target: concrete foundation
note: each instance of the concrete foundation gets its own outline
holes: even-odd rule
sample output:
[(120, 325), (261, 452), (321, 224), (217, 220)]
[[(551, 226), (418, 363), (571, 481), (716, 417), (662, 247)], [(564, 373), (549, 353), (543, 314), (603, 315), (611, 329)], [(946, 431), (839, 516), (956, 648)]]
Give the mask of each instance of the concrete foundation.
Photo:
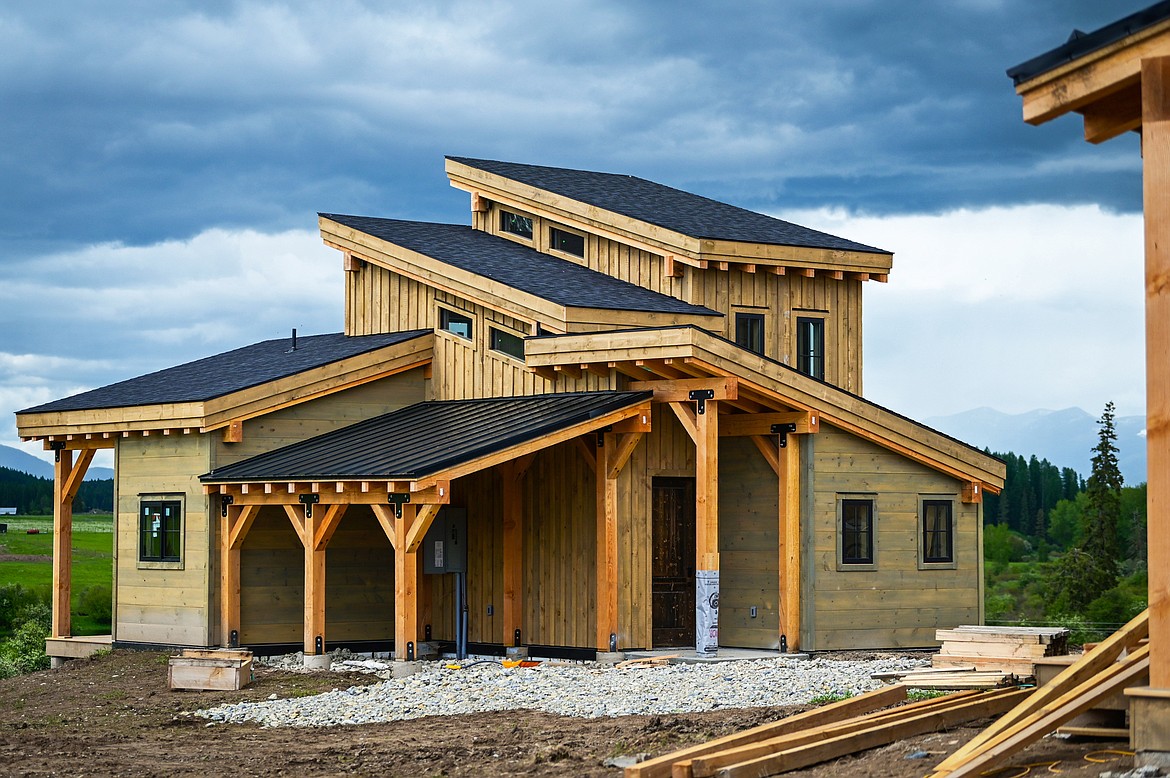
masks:
[(615, 664), (625, 660), (626, 656), (624, 652), (604, 652), (598, 651), (596, 657), (596, 661), (603, 664)]
[(327, 670), (331, 667), (332, 658), (330, 654), (324, 654), (316, 655), (304, 654), (304, 668), (314, 670)]
[(1140, 767), (1157, 767), (1170, 770), (1170, 690), (1147, 687), (1135, 687), (1124, 690), (1130, 704), (1130, 716), (1131, 746), (1135, 752), (1134, 765)]
[(520, 646), (518, 647), (507, 647), (505, 650), (505, 655), (508, 660), (523, 660), (529, 657), (528, 647)]
[(393, 678), (403, 678), (418, 673), (423, 669), (424, 663), (417, 661), (403, 661), (393, 663), (390, 668), (391, 674)]

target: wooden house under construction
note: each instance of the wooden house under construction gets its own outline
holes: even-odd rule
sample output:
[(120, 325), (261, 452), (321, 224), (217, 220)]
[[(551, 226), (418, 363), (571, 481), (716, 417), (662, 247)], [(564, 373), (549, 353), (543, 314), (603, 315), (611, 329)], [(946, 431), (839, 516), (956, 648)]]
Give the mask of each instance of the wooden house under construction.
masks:
[[(1003, 487), (1003, 463), (862, 397), (862, 295), (866, 284), (887, 282), (891, 253), (631, 176), (452, 157), (445, 165), (452, 185), (471, 193), (471, 226), (321, 213), (322, 240), (340, 253), (345, 280), (345, 333), (260, 343), (23, 411), (17, 415), (20, 434), (58, 452), (53, 646), (68, 645), (70, 500), (96, 448), (113, 448), (116, 464), (115, 645), (303, 647), (306, 653), (391, 643), (403, 659), (422, 641), (455, 641), (457, 577), (426, 572), (452, 551), (448, 539), (464, 544), (467, 638), (479, 651), (513, 645), (589, 652), (677, 646), (828, 649), (933, 645), (936, 628), (982, 622), (981, 496)], [(466, 522), (465, 534), (435, 534)]]

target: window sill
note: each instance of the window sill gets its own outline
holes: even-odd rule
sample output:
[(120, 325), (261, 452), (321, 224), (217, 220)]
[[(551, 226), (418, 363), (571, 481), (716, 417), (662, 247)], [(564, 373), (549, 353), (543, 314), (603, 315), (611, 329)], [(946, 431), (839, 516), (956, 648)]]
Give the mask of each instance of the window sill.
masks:
[(953, 561), (945, 562), (928, 562), (918, 561), (918, 570), (953, 570), (958, 569), (957, 562)]
[(140, 561), (137, 562), (137, 569), (148, 570), (184, 570), (184, 561)]
[(836, 568), (838, 572), (870, 572), (875, 571), (879, 568), (876, 563), (860, 563), (856, 564), (850, 563), (838, 562)]

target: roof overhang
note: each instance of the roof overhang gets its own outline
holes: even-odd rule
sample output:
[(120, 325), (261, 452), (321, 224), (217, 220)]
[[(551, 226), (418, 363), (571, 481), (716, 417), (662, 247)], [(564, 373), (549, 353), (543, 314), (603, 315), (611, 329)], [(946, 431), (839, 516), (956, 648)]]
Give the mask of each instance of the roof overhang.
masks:
[(680, 313), (650, 312), (620, 309), (598, 309), (561, 305), (534, 294), (516, 288), (371, 235), (321, 215), (319, 225), (324, 243), (352, 257), (383, 268), (428, 286), (474, 302), (494, 311), (527, 323), (535, 329), (535, 323), (541, 322), (566, 331), (592, 330), (601, 325), (616, 323), (633, 326), (651, 326), (668, 323), (709, 326), (723, 318), (718, 312), (707, 315)]
[(204, 433), (227, 428), (278, 409), (295, 405), (429, 365), (433, 355), (433, 333), (427, 333), (402, 342), (369, 351), (205, 401), (38, 413), (17, 413), (17, 429), (23, 440), (43, 440), (46, 448), (61, 447), (70, 449), (111, 448), (119, 437)]
[(1074, 57), (1064, 64), (1044, 71), (1017, 83), (1016, 90), (1023, 100), (1023, 119), (1037, 126), (1072, 111), (1083, 115), (1085, 140), (1097, 144), (1129, 131), (1139, 130), (1142, 120), (1141, 69), (1143, 59), (1170, 55), (1170, 17), (1119, 38), (1104, 46)]
[(510, 207), (526, 211), (536, 210), (540, 215), (570, 224), (578, 224), (603, 237), (698, 268), (729, 270), (732, 266), (751, 272), (793, 273), (806, 275), (846, 273), (852, 279), (885, 281), (892, 266), (893, 254), (706, 239), (688, 235), (551, 192), (447, 158), (446, 170), (452, 186)]
[(853, 394), (807, 376), (787, 366), (748, 351), (727, 340), (698, 328), (675, 327), (539, 337), (526, 340), (526, 363), (553, 381), (559, 375), (578, 375), (583, 371), (614, 368), (635, 381), (674, 381), (703, 378), (733, 377), (737, 382), (737, 394), (719, 407), (750, 413), (800, 411), (906, 457), (962, 481), (967, 486), (997, 493), (1002, 489), (1006, 472), (1003, 462), (979, 450)]

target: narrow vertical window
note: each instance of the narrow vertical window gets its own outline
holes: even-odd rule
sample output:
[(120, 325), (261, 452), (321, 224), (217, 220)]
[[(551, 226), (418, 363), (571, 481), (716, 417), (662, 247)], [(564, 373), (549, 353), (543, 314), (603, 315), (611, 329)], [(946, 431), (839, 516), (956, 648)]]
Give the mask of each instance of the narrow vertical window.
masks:
[(874, 502), (868, 499), (843, 499), (840, 503), (841, 508), (840, 527), (840, 556), (842, 565), (873, 565), (875, 560), (874, 549)]
[(182, 518), (181, 502), (177, 500), (146, 500), (141, 503), (140, 516), (140, 561), (152, 561), (156, 562), (181, 561)]
[(922, 560), (926, 563), (949, 563), (954, 561), (953, 524), (953, 502), (949, 500), (938, 500), (928, 499), (922, 501), (922, 533)]
[(764, 314), (744, 313), (736, 312), (735, 317), (735, 342), (742, 347), (755, 353), (763, 355), (764, 351)]
[(825, 355), (824, 350), (824, 318), (797, 317), (797, 369), (801, 372), (819, 380), (824, 380)]

